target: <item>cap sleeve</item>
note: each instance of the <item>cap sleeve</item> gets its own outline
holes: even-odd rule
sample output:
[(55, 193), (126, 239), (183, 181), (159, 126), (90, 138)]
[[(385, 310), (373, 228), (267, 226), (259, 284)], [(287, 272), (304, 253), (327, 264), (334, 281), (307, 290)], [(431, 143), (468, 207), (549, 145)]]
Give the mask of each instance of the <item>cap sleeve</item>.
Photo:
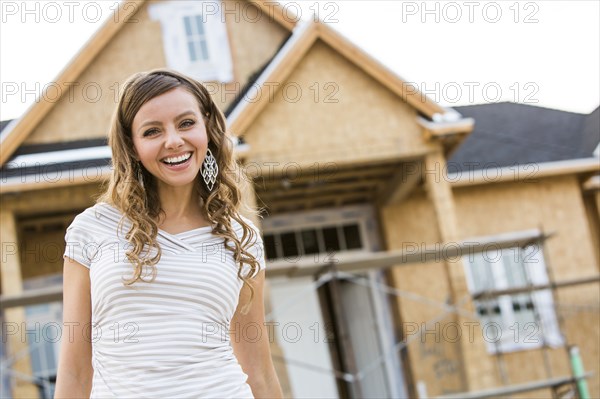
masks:
[(99, 243), (97, 243), (92, 232), (92, 227), (85, 224), (81, 215), (78, 215), (66, 230), (65, 239), (66, 244), (63, 256), (75, 260), (84, 266), (89, 269), (98, 253)]

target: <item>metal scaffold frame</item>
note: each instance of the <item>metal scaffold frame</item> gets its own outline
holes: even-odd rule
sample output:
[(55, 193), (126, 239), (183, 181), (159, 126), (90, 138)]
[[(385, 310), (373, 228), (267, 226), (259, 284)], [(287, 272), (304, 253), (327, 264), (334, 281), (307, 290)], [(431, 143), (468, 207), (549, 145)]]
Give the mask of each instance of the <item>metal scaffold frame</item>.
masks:
[[(306, 259), (293, 263), (281, 261), (269, 263), (268, 272), (270, 276), (314, 276), (315, 280), (297, 295), (300, 296), (319, 289), (323, 284), (343, 278), (355, 284), (365, 284), (372, 286), (374, 282), (364, 282), (365, 277), (355, 274), (360, 272), (375, 269), (383, 269), (417, 263), (425, 263), (437, 260), (455, 259), (462, 254), (471, 254), (490, 250), (490, 244), (494, 244), (492, 249), (516, 248), (524, 248), (530, 244), (544, 241), (552, 235), (546, 235), (536, 229), (516, 234), (473, 238), (449, 247), (426, 248), (422, 251), (406, 253), (402, 251), (387, 251), (347, 257), (343, 253), (336, 257), (335, 261), (326, 258), (320, 261)], [(418, 293), (399, 289), (385, 284), (375, 283), (376, 288), (385, 294), (399, 297), (439, 308), (441, 312), (424, 324), (425, 329), (453, 313), (469, 319), (478, 320), (478, 314), (462, 307), (467, 300), (489, 300), (505, 295), (524, 293), (531, 295), (534, 291), (552, 289), (555, 307), (560, 307), (556, 293), (557, 288), (600, 282), (600, 275), (559, 282), (555, 282), (548, 259), (545, 255), (545, 266), (549, 281), (546, 285), (533, 285), (529, 277), (527, 287), (480, 292), (463, 296), (452, 305), (434, 300)], [(549, 346), (543, 340), (544, 361), (547, 379), (524, 384), (510, 385), (506, 375), (501, 376), (505, 386), (476, 392), (465, 392), (437, 397), (441, 399), (468, 398), (485, 398), (551, 388), (555, 399), (564, 396), (560, 391), (566, 386), (573, 386), (590, 377), (593, 373), (587, 373), (565, 377), (553, 377), (547, 353)], [(397, 342), (391, 351), (382, 355), (362, 369), (342, 370), (329, 369), (294, 359), (274, 355), (274, 359), (298, 366), (332, 374), (336, 378), (357, 386), (355, 393), (360, 392), (360, 382), (390, 356), (397, 356), (399, 352), (420, 336), (416, 334), (404, 340)], [(0, 296), (1, 309), (62, 300), (62, 286), (27, 291), (17, 296)], [(273, 321), (277, 315), (295, 303), (299, 298), (294, 297), (281, 304), (266, 316), (266, 322)], [(15, 353), (3, 366), (3, 372), (8, 372), (16, 378), (23, 378), (29, 380), (33, 378), (10, 370), (10, 364), (24, 353)], [(561, 314), (557, 312), (560, 331), (563, 336), (564, 321)], [(496, 357), (500, 370), (504, 369), (501, 351)], [(565, 350), (569, 353), (570, 347), (563, 338)], [(536, 320), (540, 322), (538, 313)]]

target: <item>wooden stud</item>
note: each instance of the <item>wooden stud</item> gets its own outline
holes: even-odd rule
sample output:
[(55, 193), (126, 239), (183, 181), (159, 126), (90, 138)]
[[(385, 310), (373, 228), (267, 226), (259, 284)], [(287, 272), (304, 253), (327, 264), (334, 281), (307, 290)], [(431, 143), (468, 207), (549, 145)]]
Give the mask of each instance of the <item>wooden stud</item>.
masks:
[(402, 164), (398, 169), (395, 175), (387, 181), (387, 185), (378, 196), (376, 201), (381, 208), (396, 203), (400, 202), (411, 194), (422, 179), (422, 161), (414, 161), (414, 162)]
[[(2, 255), (0, 270), (2, 295), (20, 295), (23, 291), (19, 253), (18, 238), (14, 213), (3, 204), (3, 208), (0, 212), (1, 251)], [(26, 320), (24, 307), (16, 307), (6, 310), (4, 314), (6, 327), (11, 329), (6, 338), (8, 359), (14, 356), (19, 359), (10, 364), (9, 368), (25, 375), (32, 375), (28, 344), (24, 337), (22, 329)], [(15, 378), (12, 393), (13, 397), (38, 397), (38, 390), (36, 386), (29, 382), (19, 378)], [(26, 352), (25, 357), (20, 353)]]
[[(443, 172), (447, 164), (438, 142), (438, 150), (426, 155), (424, 164), (427, 193), (435, 211), (441, 243), (459, 243), (458, 223), (456, 219), (456, 211), (451, 187)], [(464, 292), (466, 288), (466, 277), (462, 268), (454, 267), (450, 262), (444, 261), (444, 268), (449, 290), (448, 295), (450, 304), (455, 304), (457, 292)], [(451, 352), (450, 356), (459, 366), (460, 373), (457, 383), (466, 390), (468, 386), (464, 361), (464, 343), (461, 339), (457, 346), (448, 346), (448, 350)], [(455, 322), (459, 320), (457, 315), (452, 315), (449, 322)]]

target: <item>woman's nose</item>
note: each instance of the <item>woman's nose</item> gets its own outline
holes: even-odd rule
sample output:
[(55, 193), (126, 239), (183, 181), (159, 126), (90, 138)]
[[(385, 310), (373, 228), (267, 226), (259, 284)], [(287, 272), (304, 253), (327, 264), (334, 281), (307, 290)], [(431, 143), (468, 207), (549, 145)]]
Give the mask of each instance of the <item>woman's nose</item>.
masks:
[(184, 144), (184, 140), (176, 129), (167, 129), (165, 147), (168, 148), (177, 148), (183, 145)]

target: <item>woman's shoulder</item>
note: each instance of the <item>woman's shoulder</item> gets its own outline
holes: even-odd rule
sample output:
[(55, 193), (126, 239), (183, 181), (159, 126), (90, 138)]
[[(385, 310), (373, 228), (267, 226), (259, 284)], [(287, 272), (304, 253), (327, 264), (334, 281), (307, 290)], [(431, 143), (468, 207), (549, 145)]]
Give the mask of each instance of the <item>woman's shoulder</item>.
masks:
[[(249, 218), (240, 214), (238, 214), (239, 218), (249, 227), (255, 231), (256, 233), (260, 235), (260, 230), (253, 221)], [(236, 231), (240, 231), (244, 229), (243, 228), (239, 222), (232, 218), (232, 225)]]
[(122, 214), (116, 208), (105, 202), (98, 202), (92, 206), (88, 207), (76, 216), (69, 228), (100, 229), (104, 227), (114, 228), (119, 222)]

